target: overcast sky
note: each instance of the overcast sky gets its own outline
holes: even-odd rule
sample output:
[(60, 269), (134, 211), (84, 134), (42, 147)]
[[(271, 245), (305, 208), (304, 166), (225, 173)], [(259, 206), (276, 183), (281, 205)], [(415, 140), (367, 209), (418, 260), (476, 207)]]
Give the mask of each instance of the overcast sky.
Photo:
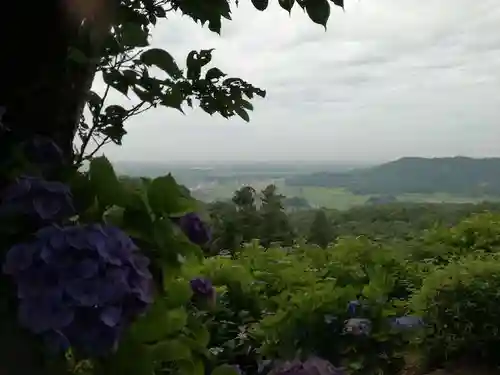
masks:
[(346, 0), (345, 14), (340, 8), (332, 9), (328, 30), (312, 23), (299, 7), (293, 10), (291, 17), (274, 2), (265, 13), (253, 9), (249, 0), (240, 0), (240, 7), (234, 10), (233, 21), (224, 22), (221, 36), (200, 27), (186, 17), (174, 16), (157, 26), (153, 34), (152, 45), (168, 49), (182, 65), (188, 52), (193, 49), (215, 48), (213, 63), (232, 76), (238, 76), (268, 91), (267, 99), (257, 101), (249, 124), (239, 119), (225, 120), (215, 114), (212, 118), (199, 109), (187, 110), (186, 117), (174, 110), (158, 108), (129, 121), (123, 147), (107, 147), (105, 154), (116, 160), (147, 160), (156, 161), (261, 160), (282, 161), (286, 160), (381, 161), (406, 156), (500, 156), (500, 3), (496, 0), (436, 0), (425, 2), (418, 0)]

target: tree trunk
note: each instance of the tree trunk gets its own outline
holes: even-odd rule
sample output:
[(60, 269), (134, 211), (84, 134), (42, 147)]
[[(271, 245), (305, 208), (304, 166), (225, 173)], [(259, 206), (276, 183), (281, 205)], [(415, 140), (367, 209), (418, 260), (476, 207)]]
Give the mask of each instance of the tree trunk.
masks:
[[(10, 7), (0, 15), (0, 35), (5, 39), (2, 45), (4, 54), (0, 60), (0, 70), (2, 77), (0, 88), (0, 104), (6, 111), (2, 122), (11, 129), (10, 136), (0, 135), (0, 149), (30, 138), (35, 134), (49, 136), (59, 145), (68, 159), (72, 159), (73, 149), (73, 140), (88, 91), (92, 83), (97, 65), (96, 60), (99, 56), (100, 48), (109, 28), (110, 22), (109, 12), (100, 12), (92, 21), (92, 35), (88, 31), (83, 36), (81, 24), (86, 15), (74, 10), (81, 10), (81, 4), (99, 3), (98, 10), (102, 11), (106, 5), (103, 0), (47, 0), (29, 2), (12, 1)], [(69, 48), (76, 46), (88, 57), (94, 59), (84, 63), (69, 60)]]
[[(0, 190), (5, 186), (9, 172), (11, 150), (24, 141), (32, 139), (34, 135), (44, 135), (54, 140), (61, 148), (67, 161), (72, 161), (73, 153), (73, 141), (86, 97), (94, 76), (96, 67), (96, 59), (84, 64), (70, 61), (68, 55), (70, 46), (77, 45), (88, 57), (96, 57), (100, 47), (97, 39), (81, 38), (81, 29), (82, 14), (68, 11), (68, 6), (72, 6), (71, 2), (79, 0), (43, 0), (26, 2), (13, 0), (7, 3), (0, 13), (0, 38), (3, 38), (0, 62), (0, 104), (5, 110), (2, 120), (3, 127), (0, 131)], [(39, 375), (66, 373), (64, 368), (54, 371), (54, 368), (48, 369), (48, 363), (37, 339), (30, 334), (19, 329), (15, 318), (17, 307), (16, 298), (9, 300), (5, 293), (0, 293), (0, 343), (3, 348), (0, 352), (0, 375), (24, 374)], [(14, 287), (0, 274), (0, 291), (7, 287), (10, 295)], [(101, 36), (104, 37), (110, 27), (109, 23), (101, 25)], [(0, 248), (0, 263), (3, 263), (4, 248), (10, 244), (1, 243)], [(95, 0), (84, 0), (79, 4), (88, 4)]]

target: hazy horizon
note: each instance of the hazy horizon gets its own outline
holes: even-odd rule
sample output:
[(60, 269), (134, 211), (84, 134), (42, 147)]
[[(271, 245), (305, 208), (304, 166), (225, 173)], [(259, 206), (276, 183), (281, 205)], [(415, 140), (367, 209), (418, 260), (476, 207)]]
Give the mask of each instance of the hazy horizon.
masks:
[(456, 156), (485, 157), (500, 156), (500, 98), (497, 94), (500, 84), (500, 9), (496, 1), (443, 0), (434, 6), (426, 6), (417, 0), (379, 0), (375, 2), (346, 1), (346, 10), (333, 8), (327, 32), (320, 26), (313, 24), (301, 10), (294, 10), (291, 17), (273, 3), (266, 12), (257, 12), (247, 0), (233, 13), (233, 21), (224, 23), (221, 37), (178, 15), (169, 15), (169, 20), (158, 25), (153, 32), (152, 46), (165, 48), (174, 55), (181, 67), (189, 50), (215, 48), (213, 63), (231, 76), (237, 76), (269, 91), (266, 99), (254, 101), (255, 109), (248, 124), (238, 118), (226, 120), (217, 115), (210, 116), (197, 109), (186, 109), (186, 117), (175, 110), (154, 109), (126, 124), (128, 132), (121, 147), (111, 146), (103, 150), (107, 156), (118, 161), (200, 162), (285, 161), (355, 163), (378, 163), (406, 156), (429, 157)]

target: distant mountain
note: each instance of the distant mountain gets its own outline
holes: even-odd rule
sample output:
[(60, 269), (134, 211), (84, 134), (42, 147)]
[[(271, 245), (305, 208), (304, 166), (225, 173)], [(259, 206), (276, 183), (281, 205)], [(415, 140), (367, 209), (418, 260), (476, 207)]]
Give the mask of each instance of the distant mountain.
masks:
[(473, 196), (500, 195), (500, 158), (485, 158), (479, 159), (464, 157), (431, 158), (405, 157), (392, 162), (373, 167), (338, 173), (326, 172), (299, 175), (285, 179), (288, 186), (313, 186), (337, 188), (344, 188), (358, 194), (396, 195), (408, 193), (428, 194), (433, 193), (446, 193), (464, 196)]

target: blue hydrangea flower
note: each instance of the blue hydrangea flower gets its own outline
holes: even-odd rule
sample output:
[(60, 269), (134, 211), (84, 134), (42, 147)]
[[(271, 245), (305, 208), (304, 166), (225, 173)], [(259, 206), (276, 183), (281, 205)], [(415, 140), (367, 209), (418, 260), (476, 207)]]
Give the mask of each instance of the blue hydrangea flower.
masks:
[(19, 244), (11, 248), (7, 254), (3, 269), (5, 273), (11, 275), (16, 282), (20, 301), (18, 312), (20, 324), (35, 333), (42, 334), (55, 351), (67, 349), (69, 344), (89, 356), (97, 356), (106, 354), (116, 348), (121, 331), (152, 302), (152, 277), (148, 269), (148, 259), (138, 253), (136, 246), (130, 238), (118, 228), (96, 224), (94, 225), (59, 227), (55, 226), (46, 227), (37, 232), (32, 242)]
[(358, 309), (361, 305), (361, 302), (358, 300), (354, 300), (349, 302), (347, 307), (347, 311), (350, 316), (355, 316), (358, 311)]
[(205, 278), (199, 277), (191, 280), (190, 283), (191, 289), (193, 293), (193, 298), (194, 302), (199, 302), (205, 304), (211, 305), (215, 304), (216, 298), (216, 292), (210, 280)]
[(211, 240), (211, 234), (210, 230), (202, 220), (196, 213), (189, 213), (179, 218), (171, 218), (181, 229), (188, 238), (192, 242), (200, 246), (204, 245)]
[(35, 217), (44, 221), (55, 221), (72, 216), (75, 212), (72, 200), (72, 195), (68, 186), (62, 183), (54, 181), (46, 181), (38, 177), (20, 176), (14, 183), (7, 187), (3, 194), (0, 212), (5, 215), (17, 214), (26, 215), (30, 217)]
[(423, 327), (424, 325), (423, 319), (421, 317), (409, 315), (410, 316), (397, 317), (390, 320), (390, 324), (393, 329), (402, 331), (407, 330), (411, 330)]
[(333, 366), (330, 362), (315, 356), (311, 356), (305, 361), (296, 360), (283, 362), (276, 365), (270, 372), (271, 375), (345, 375), (345, 373), (342, 369)]
[(345, 333), (357, 336), (367, 336), (371, 333), (372, 327), (371, 320), (363, 318), (352, 318), (345, 321), (344, 328)]

